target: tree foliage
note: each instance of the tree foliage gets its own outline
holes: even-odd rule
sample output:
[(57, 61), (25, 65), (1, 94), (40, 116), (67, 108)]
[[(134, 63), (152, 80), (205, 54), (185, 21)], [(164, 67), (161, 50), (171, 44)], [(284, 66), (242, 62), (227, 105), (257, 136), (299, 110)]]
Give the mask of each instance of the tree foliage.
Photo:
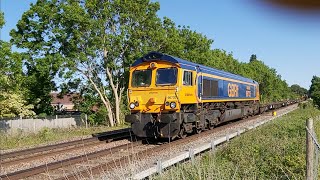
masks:
[[(29, 75), (35, 75), (35, 77), (41, 77), (48, 90), (53, 89), (50, 85), (55, 75), (58, 71), (61, 77), (71, 80), (76, 77), (81, 77), (84, 81), (84, 83), (91, 84), (108, 112), (109, 123), (112, 127), (116, 123), (120, 123), (120, 106), (123, 94), (127, 81), (123, 80), (128, 76), (128, 69), (131, 63), (145, 52), (150, 51), (153, 43), (160, 40), (155, 39), (161, 37), (162, 30), (158, 31), (157, 27), (161, 27), (161, 22), (156, 13), (159, 8), (159, 4), (148, 1), (150, 0), (128, 1), (107, 0), (103, 1), (79, 1), (69, 0), (63, 1), (51, 0), (39, 0), (36, 4), (32, 5), (30, 10), (24, 13), (17, 26), (18, 29), (11, 32), (14, 42), (18, 47), (26, 49)], [(65, 67), (59, 69), (60, 66)]]
[(31, 110), (33, 109), (33, 105), (32, 104), (26, 105), (27, 102), (26, 102), (21, 94), (9, 92), (1, 92), (0, 99), (0, 117), (14, 117), (18, 116), (23, 117), (27, 116), (28, 117), (33, 116), (36, 114)]
[(170, 19), (166, 17), (161, 20), (156, 14), (160, 7), (159, 3), (148, 0), (127, 1), (111, 0), (67, 0), (63, 1), (53, 0), (38, 0), (30, 9), (23, 14), (17, 25), (17, 29), (11, 31), (12, 43), (25, 50), (20, 61), (25, 63), (27, 77), (21, 85), (27, 87), (27, 102), (33, 104), (37, 113), (52, 113), (50, 104), (51, 100), (49, 93), (57, 88), (54, 80), (58, 77), (64, 81), (60, 87), (63, 94), (72, 91), (80, 92), (81, 97), (77, 102), (77, 107), (84, 112), (91, 113), (93, 106), (97, 106), (101, 113), (106, 115), (98, 118), (106, 117), (107, 124), (112, 125), (123, 122), (121, 116), (125, 112), (122, 105), (127, 104), (125, 90), (128, 85), (129, 67), (135, 60), (150, 51), (158, 51), (219, 69), (251, 78), (260, 83), (260, 93), (264, 102), (288, 99), (294, 95), (285, 81), (277, 74), (276, 70), (267, 66), (253, 54), (248, 63), (243, 63), (234, 58), (232, 54), (220, 49), (211, 49), (214, 41), (186, 26), (178, 26)]
[(308, 90), (302, 87), (297, 84), (292, 84), (294, 85), (290, 86), (291, 91), (300, 96), (301, 98), (301, 96), (305, 96), (308, 95)]
[(5, 22), (4, 13), (2, 12), (0, 12), (0, 29), (4, 26)]
[[(23, 85), (24, 80), (26, 79), (23, 73), (22, 68), (22, 58), (20, 54), (16, 52), (12, 52), (11, 45), (10, 43), (0, 40), (0, 50), (1, 48), (0, 55), (0, 117), (27, 116), (31, 116), (35, 114), (32, 110), (34, 105), (27, 103), (25, 94), (26, 90)], [(4, 24), (5, 20), (4, 19), (4, 14), (0, 11), (0, 29)]]
[(318, 105), (319, 108), (320, 106), (320, 77), (316, 76), (313, 76), (312, 81), (311, 79), (311, 84), (309, 92), (310, 94), (310, 96), (313, 100), (314, 104)]
[[(62, 56), (55, 47), (57, 45), (49, 39), (53, 38), (51, 33), (46, 30), (52, 16), (58, 16), (58, 14), (45, 14), (51, 10), (55, 10), (54, 6), (44, 5), (43, 1), (39, 1), (36, 3), (40, 6), (32, 6), (32, 8), (24, 13), (17, 24), (17, 30), (12, 30), (10, 34), (12, 38), (11, 42), (19, 48), (25, 49), (22, 53), (21, 52), (26, 69), (26, 75), (27, 77), (23, 85), (27, 88), (27, 99), (28, 103), (34, 104), (35, 111), (37, 114), (42, 113), (51, 114), (53, 110), (51, 106), (51, 99), (50, 92), (56, 89), (54, 79), (56, 74), (60, 69), (60, 65), (62, 65)], [(40, 17), (44, 14), (48, 16), (40, 18)], [(36, 14), (31, 13), (36, 11)], [(58, 39), (59, 37), (53, 37)]]
[(252, 61), (256, 61), (257, 59), (257, 58), (256, 54), (252, 54), (249, 61), (252, 62)]
[(252, 79), (258, 82), (259, 84), (259, 88), (262, 102), (272, 102), (285, 100), (289, 99), (293, 97), (293, 95), (287, 84), (285, 80), (282, 80), (281, 76), (277, 73), (275, 69), (271, 68), (266, 65), (261, 61), (256, 59), (256, 60), (251, 61), (248, 63), (243, 63), (241, 68), (238, 72), (239, 74)]

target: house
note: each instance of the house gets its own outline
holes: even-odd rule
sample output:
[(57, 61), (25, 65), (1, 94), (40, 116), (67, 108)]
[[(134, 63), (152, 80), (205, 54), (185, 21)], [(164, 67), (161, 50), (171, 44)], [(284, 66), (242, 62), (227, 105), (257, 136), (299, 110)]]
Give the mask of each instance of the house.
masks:
[(52, 100), (51, 105), (53, 106), (54, 110), (59, 112), (66, 111), (77, 111), (77, 109), (74, 109), (73, 97), (74, 98), (78, 96), (78, 94), (74, 93), (67, 94), (62, 96), (55, 92), (54, 92), (50, 94), (52, 96)]

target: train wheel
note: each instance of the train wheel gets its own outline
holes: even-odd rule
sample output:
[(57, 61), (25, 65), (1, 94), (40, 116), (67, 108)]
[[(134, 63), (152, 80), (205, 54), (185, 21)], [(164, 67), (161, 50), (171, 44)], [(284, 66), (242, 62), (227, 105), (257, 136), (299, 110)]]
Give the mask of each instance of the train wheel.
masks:
[(181, 128), (179, 133), (179, 137), (183, 139), (187, 137), (187, 133), (186, 133), (184, 128)]
[(200, 134), (201, 133), (201, 129), (195, 128), (194, 129), (194, 133), (196, 134)]
[(211, 130), (215, 127), (212, 125), (211, 124), (209, 121), (210, 120), (207, 120), (207, 129)]

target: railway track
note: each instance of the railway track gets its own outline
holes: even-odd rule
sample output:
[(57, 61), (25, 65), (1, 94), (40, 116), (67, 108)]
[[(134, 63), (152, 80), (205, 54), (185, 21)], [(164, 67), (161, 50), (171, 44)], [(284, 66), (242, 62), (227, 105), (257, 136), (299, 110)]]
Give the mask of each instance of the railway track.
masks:
[(79, 148), (85, 144), (91, 146), (93, 146), (102, 142), (97, 139), (98, 138), (92, 137), (94, 138), (89, 138), (80, 140), (53, 145), (37, 148), (28, 149), (21, 151), (16, 152), (8, 153), (1, 155), (1, 159), (0, 164), (3, 166), (7, 166), (18, 163), (30, 161), (36, 159), (42, 158), (47, 156), (55, 154), (59, 154)]
[[(99, 145), (106, 142), (110, 142), (114, 140), (129, 138), (132, 134), (130, 127), (125, 129), (117, 130), (103, 133), (93, 134), (94, 137), (85, 139), (73, 141), (57, 144), (40, 147), (28, 149), (8, 153), (0, 155), (0, 165), (3, 167), (14, 165), (25, 162), (30, 162), (39, 159), (54, 155), (61, 154), (82, 148), (86, 148)], [(33, 168), (29, 169), (23, 170), (3, 175), (0, 176), (0, 179), (17, 179), (25, 177), (24, 175), (33, 174), (37, 172), (42, 172), (38, 170), (33, 171)], [(33, 172), (25, 172), (23, 171), (31, 171)], [(48, 164), (46, 166), (48, 169)]]
[[(166, 149), (174, 147), (182, 146), (200, 139), (213, 133), (223, 132), (227, 129), (248, 122), (253, 121), (258, 117), (249, 117), (249, 118), (241, 120), (230, 122), (217, 127), (212, 130), (208, 130), (201, 133), (190, 136), (184, 139), (180, 139), (169, 143), (165, 143), (160, 145), (144, 143), (141, 140), (135, 141), (131, 139), (130, 143), (95, 152), (75, 157), (52, 163), (4, 175), (0, 177), (0, 179), (60, 179), (58, 180), (67, 179), (73, 179), (92, 178), (104, 172), (112, 172), (116, 168), (122, 167), (135, 160), (140, 159), (145, 159), (149, 157), (156, 157), (160, 153), (166, 151)], [(103, 134), (96, 134), (99, 136), (103, 137)]]
[(93, 166), (88, 169), (88, 168), (81, 171), (75, 172), (56, 179), (54, 180), (64, 180), (66, 179), (71, 180), (75, 180), (83, 178), (93, 177), (102, 173), (106, 171), (110, 171), (116, 168), (118, 168), (124, 166), (132, 161), (136, 159), (144, 159), (150, 156), (152, 156), (171, 147), (172, 146), (177, 146), (182, 144), (189, 143), (202, 136), (206, 136), (206, 132), (201, 134), (197, 134), (189, 137), (185, 139), (181, 139), (174, 141), (170, 143), (165, 143), (160, 145), (156, 145), (150, 148), (148, 148), (138, 151), (139, 152), (134, 152), (128, 155), (124, 156), (121, 157), (116, 160), (111, 161), (102, 163), (96, 166)]
[[(27, 178), (33, 176), (38, 175), (42, 176), (44, 174), (49, 173), (54, 170), (56, 170), (60, 168), (65, 168), (72, 165), (85, 163), (86, 162), (95, 158), (100, 158), (104, 156), (115, 154), (115, 153), (120, 151), (123, 149), (127, 149), (132, 148), (142, 143), (140, 142), (142, 141), (137, 141), (137, 142), (125, 144), (120, 146), (117, 146), (112, 148), (99, 151), (92, 153), (79, 156), (52, 163), (43, 165), (36, 167), (23, 170), (1, 176), (0, 178), (5, 179), (10, 179), (10, 180)], [(34, 178), (37, 179), (39, 178)]]
[[(140, 160), (148, 159), (154, 157), (159, 157), (159, 153), (160, 154), (173, 147), (184, 146), (188, 144), (192, 143), (205, 137), (209, 136), (214, 133), (218, 134), (224, 132), (233, 127), (253, 121), (257, 120), (257, 116), (253, 116), (246, 119), (235, 121), (228, 122), (217, 127), (212, 130), (208, 130), (201, 133), (190, 136), (184, 139), (178, 139), (178, 140), (163, 144), (158, 146), (154, 146), (150, 148), (138, 151), (139, 152), (132, 153), (126, 156), (124, 156), (116, 160), (108, 162), (103, 162), (96, 166), (92, 166), (84, 170), (69, 174), (64, 176), (56, 179), (59, 180), (68, 179), (68, 180), (88, 178), (94, 179), (95, 175), (101, 174), (105, 172), (114, 172), (113, 170), (117, 168), (122, 168), (133, 161)], [(260, 116), (272, 116), (270, 112), (265, 112)], [(281, 108), (277, 110), (285, 109)], [(128, 171), (128, 175), (131, 173)], [(156, 159), (158, 158), (153, 158)]]

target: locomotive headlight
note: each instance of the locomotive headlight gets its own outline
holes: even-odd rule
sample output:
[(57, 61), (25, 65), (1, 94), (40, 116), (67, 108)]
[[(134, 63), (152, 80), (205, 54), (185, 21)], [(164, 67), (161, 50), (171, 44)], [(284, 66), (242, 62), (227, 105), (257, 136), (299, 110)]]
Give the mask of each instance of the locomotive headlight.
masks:
[(151, 69), (153, 69), (157, 67), (157, 63), (155, 62), (151, 62), (153, 63), (149, 63), (151, 64), (149, 65)]
[(134, 109), (135, 108), (135, 104), (134, 103), (130, 103), (129, 107), (131, 108), (129, 109)]
[(176, 108), (176, 103), (175, 102), (171, 102), (170, 105), (170, 106), (172, 109)]

